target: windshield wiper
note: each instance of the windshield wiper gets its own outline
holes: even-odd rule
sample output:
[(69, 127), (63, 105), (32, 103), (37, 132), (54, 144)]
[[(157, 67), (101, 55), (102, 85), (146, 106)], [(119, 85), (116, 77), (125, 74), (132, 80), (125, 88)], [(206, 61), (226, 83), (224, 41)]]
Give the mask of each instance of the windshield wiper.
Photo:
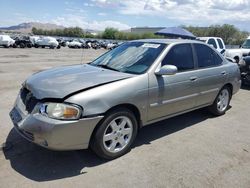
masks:
[(108, 66), (109, 65), (103, 64), (100, 64), (96, 65), (96, 66), (107, 69), (120, 72), (119, 70), (113, 68)]

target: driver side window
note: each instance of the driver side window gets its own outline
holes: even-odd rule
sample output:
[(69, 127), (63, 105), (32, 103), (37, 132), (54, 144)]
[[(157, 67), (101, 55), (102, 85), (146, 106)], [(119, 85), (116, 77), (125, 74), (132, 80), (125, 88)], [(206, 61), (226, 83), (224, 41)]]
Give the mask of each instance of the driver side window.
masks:
[(190, 70), (194, 69), (194, 62), (193, 57), (192, 48), (190, 44), (179, 44), (174, 46), (173, 46), (165, 57), (162, 62), (162, 66), (167, 65), (174, 65), (178, 68), (178, 72)]

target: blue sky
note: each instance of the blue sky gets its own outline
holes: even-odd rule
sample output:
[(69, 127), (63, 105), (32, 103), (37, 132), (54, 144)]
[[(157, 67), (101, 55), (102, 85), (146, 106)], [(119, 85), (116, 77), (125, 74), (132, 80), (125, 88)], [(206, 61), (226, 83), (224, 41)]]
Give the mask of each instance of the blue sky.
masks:
[(78, 26), (87, 29), (103, 30), (107, 27), (115, 27), (122, 30), (137, 26), (176, 26), (183, 25), (206, 26), (213, 24), (233, 24), (242, 30), (250, 31), (250, 0), (176, 0), (94, 0), (12, 0), (2, 0), (0, 8), (0, 26), (10, 26), (25, 22), (34, 22), (53, 23), (65, 26)]

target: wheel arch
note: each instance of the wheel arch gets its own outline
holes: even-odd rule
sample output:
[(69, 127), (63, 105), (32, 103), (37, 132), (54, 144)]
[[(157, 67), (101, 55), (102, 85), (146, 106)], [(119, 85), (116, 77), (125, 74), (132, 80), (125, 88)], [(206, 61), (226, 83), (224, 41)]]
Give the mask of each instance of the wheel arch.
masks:
[[(141, 114), (139, 110), (135, 105), (128, 103), (122, 103), (124, 104), (120, 104), (112, 107), (104, 113), (104, 117), (108, 114), (109, 113), (116, 110), (124, 108), (129, 110), (133, 113), (134, 113), (136, 120), (137, 120), (138, 128), (139, 130), (142, 126), (141, 119)], [(97, 130), (102, 123), (104, 119), (104, 118), (103, 118), (95, 127), (91, 135), (89, 145), (91, 144), (94, 136)]]
[(234, 58), (237, 64), (238, 63), (239, 63), (240, 58), (237, 54), (235, 57), (234, 55)]
[(125, 104), (120, 104), (112, 107), (104, 113), (106, 114), (105, 115), (110, 112), (120, 108), (124, 108), (129, 110), (134, 114), (137, 121), (139, 128), (141, 125), (141, 114), (139, 110), (135, 105), (128, 103), (123, 103)]
[(233, 90), (233, 85), (231, 83), (227, 83), (221, 88), (228, 87), (230, 90), (230, 98), (232, 98)]

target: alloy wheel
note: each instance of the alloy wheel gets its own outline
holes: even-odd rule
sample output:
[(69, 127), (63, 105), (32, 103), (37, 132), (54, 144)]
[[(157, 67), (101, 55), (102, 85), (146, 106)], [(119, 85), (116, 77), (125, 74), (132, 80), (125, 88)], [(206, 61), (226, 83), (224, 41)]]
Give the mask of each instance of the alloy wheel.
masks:
[(230, 92), (226, 89), (223, 89), (220, 93), (217, 99), (217, 107), (218, 111), (222, 112), (226, 110), (228, 106), (230, 98), (229, 93)]
[(114, 153), (120, 152), (121, 151), (127, 146), (131, 139), (133, 132), (133, 127), (132, 122), (128, 117), (124, 116), (119, 116), (110, 122), (104, 132), (103, 139), (104, 148), (109, 152)]

